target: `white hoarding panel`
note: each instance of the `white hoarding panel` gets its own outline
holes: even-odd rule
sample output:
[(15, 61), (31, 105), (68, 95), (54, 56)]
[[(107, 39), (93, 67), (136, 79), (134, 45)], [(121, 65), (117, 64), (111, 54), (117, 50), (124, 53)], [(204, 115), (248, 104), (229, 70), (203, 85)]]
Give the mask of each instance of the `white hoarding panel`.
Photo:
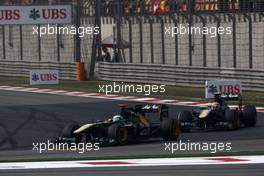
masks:
[(58, 70), (31, 70), (30, 73), (30, 77), (29, 75), (30, 81), (30, 85), (34, 85), (49, 84), (58, 84), (59, 82), (59, 75)]
[(68, 24), (72, 23), (72, 6), (70, 5), (53, 5), (49, 6), (0, 6), (0, 25), (7, 24)]
[(242, 82), (238, 80), (210, 80), (205, 82), (205, 98), (212, 99), (210, 98), (214, 98), (214, 93), (217, 92), (221, 92), (223, 94), (242, 94)]

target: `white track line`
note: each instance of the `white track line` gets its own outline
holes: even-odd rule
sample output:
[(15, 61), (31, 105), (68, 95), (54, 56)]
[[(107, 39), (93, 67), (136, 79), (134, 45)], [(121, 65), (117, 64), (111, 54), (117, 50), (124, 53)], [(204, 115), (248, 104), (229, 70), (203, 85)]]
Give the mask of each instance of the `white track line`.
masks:
[(237, 157), (229, 156), (224, 157), (198, 157), (176, 158), (164, 158), (142, 159), (137, 159), (115, 160), (97, 160), (75, 161), (67, 161), (45, 162), (26, 162), (4, 163), (0, 163), (0, 170), (4, 170), (27, 169), (38, 169), (71, 168), (84, 168), (107, 167), (122, 167), (127, 166), (131, 167), (136, 166), (169, 166), (204, 165), (214, 165), (247, 164), (264, 164), (264, 156), (235, 156)]
[(78, 96), (84, 94), (85, 94), (85, 92), (75, 91), (71, 92), (64, 93), (67, 95), (72, 96)]

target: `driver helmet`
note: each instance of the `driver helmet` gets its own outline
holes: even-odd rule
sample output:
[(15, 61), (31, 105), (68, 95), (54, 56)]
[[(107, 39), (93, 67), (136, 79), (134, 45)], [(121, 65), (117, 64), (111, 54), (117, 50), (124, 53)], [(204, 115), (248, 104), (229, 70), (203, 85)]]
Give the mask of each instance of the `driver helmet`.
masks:
[(220, 108), (220, 106), (219, 102), (213, 102), (212, 105), (212, 109), (216, 109)]
[(117, 122), (123, 119), (124, 118), (120, 115), (116, 115), (114, 116), (113, 117), (113, 122)]

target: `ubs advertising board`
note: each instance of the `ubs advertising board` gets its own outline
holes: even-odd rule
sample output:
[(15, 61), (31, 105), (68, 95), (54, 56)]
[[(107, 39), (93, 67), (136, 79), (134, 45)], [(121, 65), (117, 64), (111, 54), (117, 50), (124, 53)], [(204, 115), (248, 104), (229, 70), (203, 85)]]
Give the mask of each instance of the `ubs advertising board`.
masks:
[(31, 70), (30, 73), (30, 85), (34, 85), (49, 84), (59, 84), (59, 74), (58, 70)]
[(205, 98), (210, 99), (214, 98), (214, 93), (216, 92), (220, 92), (222, 94), (242, 94), (242, 82), (239, 80), (209, 80), (205, 82)]
[(72, 6), (70, 5), (52, 5), (48, 6), (0, 6), (0, 25), (11, 24), (71, 24), (72, 22)]

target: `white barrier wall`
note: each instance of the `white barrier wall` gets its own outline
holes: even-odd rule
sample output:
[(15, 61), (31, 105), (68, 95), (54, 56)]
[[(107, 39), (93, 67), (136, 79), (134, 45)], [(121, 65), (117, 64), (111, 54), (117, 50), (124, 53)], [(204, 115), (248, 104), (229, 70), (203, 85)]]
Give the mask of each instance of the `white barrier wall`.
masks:
[(41, 69), (48, 70), (57, 70), (59, 71), (60, 79), (76, 80), (76, 68), (75, 64), (71, 63), (60, 63), (40, 62), (35, 62), (29, 61), (31, 62), (25, 61), (0, 61), (0, 75), (3, 76), (16, 76), (21, 77), (19, 76), (28, 77), (29, 75), (30, 70), (43, 70)]
[(248, 90), (264, 91), (264, 70), (235, 69), (233, 68), (199, 67), (177, 66), (173, 65), (143, 64), (114, 63), (113, 63), (100, 62), (98, 65), (98, 75), (100, 80), (115, 81), (119, 81), (141, 83), (148, 83), (159, 84), (172, 85), (192, 87), (204, 87), (205, 81), (208, 80), (225, 79), (234, 80), (241, 80), (243, 85), (243, 89)]

